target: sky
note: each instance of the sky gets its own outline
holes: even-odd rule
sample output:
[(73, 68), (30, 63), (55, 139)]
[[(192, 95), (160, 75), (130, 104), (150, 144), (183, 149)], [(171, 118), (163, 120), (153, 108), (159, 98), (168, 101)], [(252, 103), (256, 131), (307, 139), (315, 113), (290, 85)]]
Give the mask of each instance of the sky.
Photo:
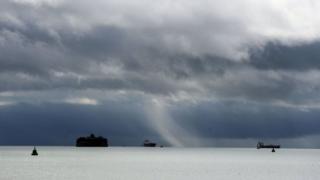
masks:
[(258, 141), (281, 144), (285, 147), (312, 148), (320, 148), (320, 3), (315, 0), (239, 0), (235, 1), (217, 0), (199, 0), (195, 1), (173, 0), (150, 1), (146, 0), (97, 0), (93, 1), (81, 0), (76, 1), (66, 0), (0, 0), (0, 145), (74, 145), (76, 138), (93, 133), (109, 138), (110, 145), (119, 146), (141, 145), (144, 139), (148, 139), (167, 146), (186, 147), (254, 147)]

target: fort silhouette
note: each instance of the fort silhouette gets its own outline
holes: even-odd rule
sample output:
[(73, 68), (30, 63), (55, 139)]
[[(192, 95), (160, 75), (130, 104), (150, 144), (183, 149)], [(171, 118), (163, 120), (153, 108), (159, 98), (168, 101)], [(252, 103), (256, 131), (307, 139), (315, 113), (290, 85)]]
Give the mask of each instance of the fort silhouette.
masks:
[(79, 147), (108, 147), (108, 140), (105, 138), (101, 136), (97, 137), (93, 134), (89, 135), (91, 136), (83, 137), (79, 137), (76, 141), (76, 146)]

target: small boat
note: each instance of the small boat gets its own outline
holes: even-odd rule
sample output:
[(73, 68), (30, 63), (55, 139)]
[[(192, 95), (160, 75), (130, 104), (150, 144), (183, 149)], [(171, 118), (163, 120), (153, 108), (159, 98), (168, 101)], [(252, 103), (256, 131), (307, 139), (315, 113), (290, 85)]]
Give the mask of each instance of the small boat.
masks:
[(157, 144), (148, 140), (145, 140), (143, 144), (144, 147), (155, 147), (156, 145)]
[(33, 156), (38, 156), (38, 153), (35, 147), (34, 148), (31, 154)]

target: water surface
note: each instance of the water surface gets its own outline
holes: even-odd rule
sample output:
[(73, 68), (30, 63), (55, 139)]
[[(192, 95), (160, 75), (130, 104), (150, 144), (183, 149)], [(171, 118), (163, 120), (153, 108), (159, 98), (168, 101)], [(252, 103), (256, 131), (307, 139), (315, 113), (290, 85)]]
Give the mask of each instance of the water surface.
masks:
[(98, 148), (53, 147), (38, 147), (39, 157), (32, 157), (30, 154), (34, 147), (0, 147), (0, 180), (56, 180), (60, 179), (69, 180), (198, 180), (214, 180), (212, 179), (222, 180), (241, 179), (246, 180), (257, 179), (262, 180), (279, 179), (298, 180), (319, 179), (320, 165), (320, 150), (304, 149), (281, 149), (274, 153), (264, 149), (260, 150), (254, 149), (238, 148), (140, 148), (120, 147)]

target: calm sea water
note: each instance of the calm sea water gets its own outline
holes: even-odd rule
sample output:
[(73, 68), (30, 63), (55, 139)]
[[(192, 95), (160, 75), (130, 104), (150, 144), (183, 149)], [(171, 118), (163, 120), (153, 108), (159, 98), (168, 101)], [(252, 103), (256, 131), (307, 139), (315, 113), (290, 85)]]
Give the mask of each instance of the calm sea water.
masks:
[(271, 153), (270, 150), (243, 149), (221, 148), (130, 148), (126, 147), (94, 148), (58, 147), (38, 147), (39, 157), (34, 157), (30, 156), (33, 147), (0, 147), (0, 180), (57, 180), (61, 179), (66, 180), (214, 180), (229, 180), (238, 179), (249, 180), (257, 179), (261, 180), (268, 179), (309, 180), (307, 179), (318, 180), (320, 177), (320, 150), (302, 149), (280, 149), (275, 153)]

